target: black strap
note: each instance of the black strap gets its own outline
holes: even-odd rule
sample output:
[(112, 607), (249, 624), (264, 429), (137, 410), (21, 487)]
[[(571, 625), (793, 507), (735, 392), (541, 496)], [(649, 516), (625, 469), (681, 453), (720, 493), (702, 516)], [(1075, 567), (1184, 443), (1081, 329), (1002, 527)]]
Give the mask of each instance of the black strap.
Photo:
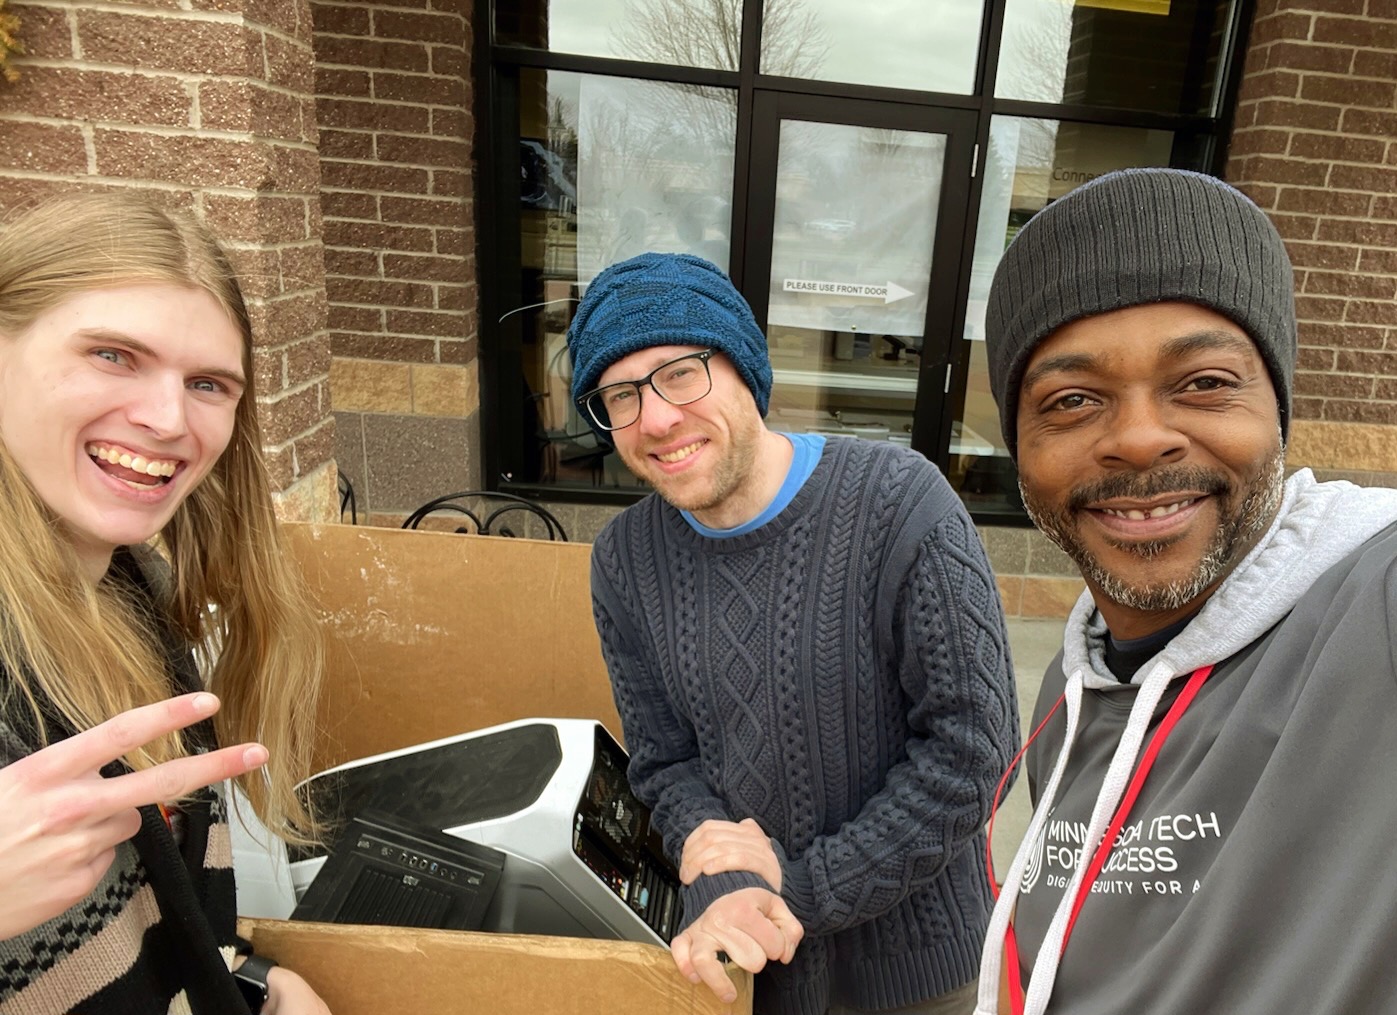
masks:
[(158, 808), (152, 805), (141, 807), (142, 826), (133, 840), (160, 909), (162, 928), (182, 955), (182, 981), (193, 1012), (197, 1015), (247, 1015), (247, 1005), (220, 952), (216, 935), (198, 899), (183, 858)]
[(239, 985), (245, 1001), (253, 1015), (259, 1015), (268, 998), (269, 992), (268, 977), (271, 970), (278, 964), (271, 959), (250, 953), (234, 972), (234, 977)]

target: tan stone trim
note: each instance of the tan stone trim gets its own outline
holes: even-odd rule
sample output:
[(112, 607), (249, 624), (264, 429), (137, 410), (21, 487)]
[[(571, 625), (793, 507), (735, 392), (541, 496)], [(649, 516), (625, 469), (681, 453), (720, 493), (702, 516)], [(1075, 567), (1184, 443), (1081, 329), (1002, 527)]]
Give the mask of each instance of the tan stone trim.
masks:
[(278, 518), (283, 521), (304, 521), (327, 522), (335, 520), (339, 517), (339, 497), (337, 485), (337, 472), (333, 462), (327, 462), (310, 474), (299, 479), (286, 489), (273, 494), (273, 502)]
[(1291, 426), (1287, 451), (1287, 465), (1294, 468), (1303, 467), (1380, 472), (1397, 472), (1397, 425), (1389, 426), (1377, 424), (1295, 420)]
[(479, 409), (479, 395), (476, 365), (460, 366), (429, 364), (414, 364), (410, 366), (413, 413), (418, 415), (441, 416), (465, 418)]
[(335, 410), (344, 411), (391, 413), (408, 413), (412, 411), (412, 390), (410, 369), (408, 365), (369, 360), (350, 359), (337, 357), (332, 360), (330, 372), (332, 399)]

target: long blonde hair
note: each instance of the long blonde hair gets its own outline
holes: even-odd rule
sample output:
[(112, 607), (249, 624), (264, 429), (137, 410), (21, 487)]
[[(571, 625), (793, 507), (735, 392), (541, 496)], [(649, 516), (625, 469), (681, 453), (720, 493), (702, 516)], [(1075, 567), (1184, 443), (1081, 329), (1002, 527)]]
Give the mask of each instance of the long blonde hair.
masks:
[[(251, 323), (226, 253), (204, 226), (137, 196), (72, 196), (49, 201), (0, 228), (0, 342), (22, 334), (40, 315), (74, 296), (99, 288), (144, 284), (174, 284), (206, 291), (221, 305), (243, 336), (243, 368), (248, 385), (236, 409), (231, 442), (210, 473), (180, 506), (157, 540), (170, 563), (171, 587), (161, 598), (164, 617), (148, 618), (113, 583), (85, 580), (77, 554), (0, 439), (0, 664), (11, 686), (8, 703), (26, 702), (41, 743), (49, 742), (49, 715), (80, 731), (133, 707), (168, 698), (172, 687), (158, 629), (162, 623), (194, 647), (211, 690), (223, 700), (214, 726), (221, 745), (259, 740), (271, 754), (266, 768), (238, 780), (266, 827), (292, 842), (306, 842), (316, 834), (315, 822), (293, 791), (295, 783), (309, 774), (316, 704), (324, 662), (320, 629), (296, 572), (287, 565), (262, 454), (253, 380)], [(172, 735), (125, 759), (141, 769), (177, 756), (187, 749), (184, 738)]]

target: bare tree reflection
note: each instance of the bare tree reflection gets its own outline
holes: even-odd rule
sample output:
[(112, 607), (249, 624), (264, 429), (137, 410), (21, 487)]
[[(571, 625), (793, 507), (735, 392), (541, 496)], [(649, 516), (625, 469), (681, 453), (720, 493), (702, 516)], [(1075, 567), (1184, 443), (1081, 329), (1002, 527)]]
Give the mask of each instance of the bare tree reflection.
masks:
[[(737, 69), (740, 59), (743, 0), (628, 0), (626, 19), (613, 32), (613, 52), (634, 59), (685, 66)], [(763, 7), (761, 72), (768, 74), (804, 78), (817, 78), (828, 51), (827, 33), (816, 14), (806, 9), (805, 0), (766, 0)], [(737, 96), (735, 90), (718, 90), (688, 85), (666, 85), (659, 101), (671, 110), (675, 121), (686, 123), (703, 137), (728, 142), (734, 128)], [(712, 102), (714, 96), (722, 97), (721, 107)], [(699, 96), (699, 102), (688, 102), (690, 96)]]
[[(736, 133), (737, 96), (736, 89), (584, 76), (578, 103), (565, 101), (555, 95), (549, 100), (549, 148), (567, 153), (567, 162), (586, 176), (576, 207), (578, 276), (585, 279), (601, 267), (646, 249), (687, 250), (726, 265), (730, 241), (732, 154)], [(736, 69), (740, 59), (743, 0), (627, 0), (625, 16), (612, 31), (611, 51), (624, 58), (662, 64)], [(763, 73), (814, 78), (828, 54), (826, 31), (805, 0), (766, 0), (763, 15)]]
[[(735, 70), (739, 67), (743, 0), (630, 0), (623, 26), (614, 31), (614, 52), (632, 59), (689, 66)], [(761, 72), (768, 74), (805, 78), (817, 76), (828, 50), (825, 31), (816, 14), (805, 9), (804, 0), (768, 0), (763, 4)]]
[(1055, 103), (1062, 101), (1071, 41), (1074, 6), (1069, 0), (1035, 0), (1030, 3), (1017, 3), (1010, 5), (1019, 9), (1017, 17), (1007, 16), (995, 92), (999, 97)]

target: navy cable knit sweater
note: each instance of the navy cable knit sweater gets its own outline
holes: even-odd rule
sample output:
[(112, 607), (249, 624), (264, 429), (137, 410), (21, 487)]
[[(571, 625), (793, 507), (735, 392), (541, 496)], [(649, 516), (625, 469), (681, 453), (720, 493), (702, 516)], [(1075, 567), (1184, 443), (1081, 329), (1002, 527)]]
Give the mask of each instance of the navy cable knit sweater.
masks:
[[(971, 521), (940, 473), (919, 454), (888, 444), (830, 438), (816, 470), (784, 512), (754, 532), (721, 541), (701, 536), (656, 495), (634, 505), (611, 522), (593, 547), (594, 612), (631, 758), (629, 777), (676, 862), (689, 833), (705, 819), (757, 818), (784, 865), (782, 895), (808, 933), (790, 967), (773, 965), (757, 977), (758, 1013), (823, 1013), (832, 999), (874, 1010), (912, 1004), (957, 988), (975, 978), (991, 902), (985, 869), (983, 828), (996, 782), (1018, 746), (1019, 730), (1004, 624), (995, 581)], [(690, 921), (723, 893), (765, 882), (748, 872), (700, 877), (684, 894)]]

